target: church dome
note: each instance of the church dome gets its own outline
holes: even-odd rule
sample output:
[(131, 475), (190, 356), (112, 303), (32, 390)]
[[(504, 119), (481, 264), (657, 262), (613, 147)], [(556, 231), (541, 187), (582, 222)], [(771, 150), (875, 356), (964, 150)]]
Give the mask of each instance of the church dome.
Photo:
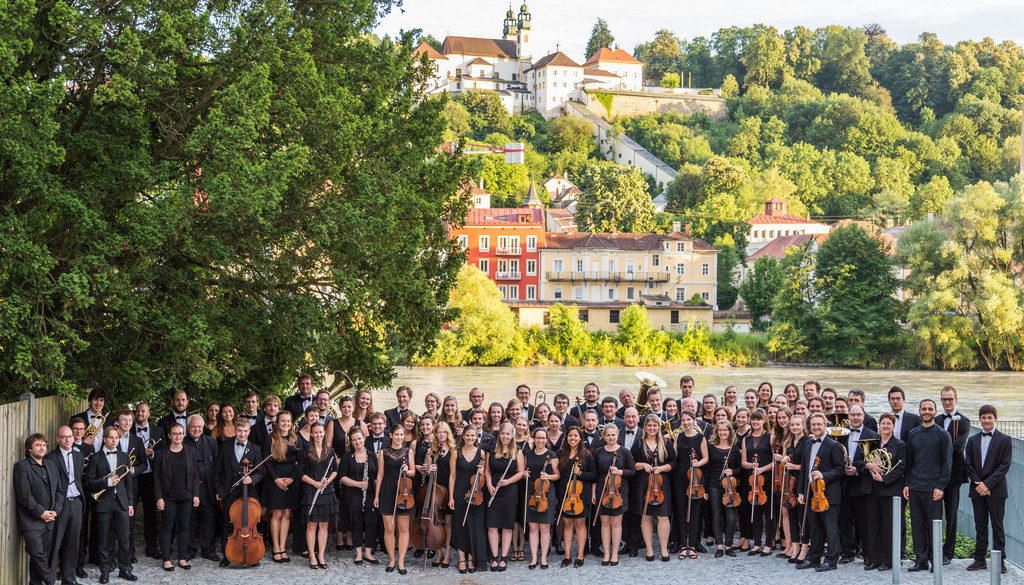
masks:
[(528, 8), (527, 4), (524, 3), (520, 8), (520, 13), (526, 13), (528, 12)]
[(507, 12), (506, 17), (509, 19), (514, 19), (515, 17), (515, 15), (512, 9), (510, 7), (509, 10)]

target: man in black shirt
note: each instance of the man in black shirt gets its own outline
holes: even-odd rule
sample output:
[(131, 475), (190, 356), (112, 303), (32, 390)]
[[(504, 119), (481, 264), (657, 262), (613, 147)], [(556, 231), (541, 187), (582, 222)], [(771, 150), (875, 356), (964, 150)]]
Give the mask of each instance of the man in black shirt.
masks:
[(918, 407), (922, 425), (910, 431), (907, 444), (907, 465), (906, 484), (903, 490), (905, 499), (909, 500), (913, 545), (916, 561), (909, 571), (914, 572), (927, 570), (931, 559), (932, 521), (942, 517), (942, 502), (943, 492), (950, 479), (952, 460), (952, 442), (948, 433), (935, 424), (936, 406), (932, 399), (923, 399)]
[(201, 415), (191, 415), (188, 419), (187, 436), (184, 443), (187, 447), (196, 449), (197, 459), (197, 470), (199, 486), (199, 506), (193, 508), (190, 524), (190, 536), (187, 548), (187, 559), (191, 560), (199, 551), (205, 559), (218, 563), (221, 559), (216, 553), (215, 542), (216, 514), (216, 462), (218, 455), (218, 442), (211, 437), (204, 434), (205, 423)]
[(936, 417), (936, 424), (948, 432), (952, 441), (952, 464), (949, 484), (944, 488), (943, 503), (945, 518), (945, 532), (943, 550), (943, 564), (948, 565), (954, 556), (957, 531), (957, 512), (960, 500), (960, 486), (967, 483), (967, 478), (964, 451), (970, 432), (971, 424), (969, 419), (957, 411), (958, 396), (955, 388), (947, 385), (942, 390), (940, 395), (943, 412)]

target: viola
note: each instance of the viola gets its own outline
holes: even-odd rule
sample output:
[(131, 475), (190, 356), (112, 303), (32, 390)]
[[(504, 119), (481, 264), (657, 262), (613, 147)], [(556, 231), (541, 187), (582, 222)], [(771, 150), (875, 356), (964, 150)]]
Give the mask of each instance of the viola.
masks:
[(577, 516), (583, 513), (584, 509), (584, 503), (582, 497), (583, 487), (583, 482), (579, 480), (577, 470), (580, 465), (579, 458), (577, 457), (572, 467), (561, 512)]
[[(811, 480), (810, 490), (812, 494), (811, 499), (811, 510), (815, 512), (822, 513), (829, 509), (829, 503), (825, 494), (825, 481), (822, 479)], [(820, 457), (816, 457), (812, 471), (817, 470), (820, 463)]]
[[(539, 478), (534, 481), (533, 488), (533, 493), (530, 498), (528, 503), (530, 510), (540, 513), (546, 512), (549, 506), (548, 495), (550, 488), (550, 480), (543, 480)], [(541, 469), (542, 474), (550, 461), (551, 456), (548, 454)]]
[(396, 508), (399, 510), (409, 510), (414, 509), (416, 504), (414, 496), (412, 492), (412, 479), (406, 473), (407, 468), (404, 464), (401, 469), (398, 481), (398, 492), (396, 498)]
[[(262, 514), (261, 506), (256, 498), (250, 498), (248, 494), (249, 484), (242, 482), (243, 490), (242, 497), (233, 502), (229, 511), (229, 516), (233, 526), (233, 533), (228, 538), (225, 544), (225, 556), (232, 563), (245, 566), (254, 565), (261, 561), (265, 553), (263, 538), (257, 530), (257, 526)], [(249, 474), (250, 461), (246, 458), (241, 461), (243, 477)]]
[[(622, 487), (622, 476), (618, 475), (614, 475), (609, 472), (606, 477), (603, 495), (601, 501), (602, 506), (615, 511), (623, 506), (623, 499), (621, 491)], [(613, 463), (613, 467), (618, 467), (619, 454), (617, 452)]]
[(759, 464), (759, 456), (755, 454), (753, 463), (754, 467), (754, 473), (749, 479), (751, 490), (748, 495), (748, 499), (751, 504), (762, 506), (766, 504), (767, 500), (767, 496), (764, 490), (764, 476), (757, 473), (757, 468)]

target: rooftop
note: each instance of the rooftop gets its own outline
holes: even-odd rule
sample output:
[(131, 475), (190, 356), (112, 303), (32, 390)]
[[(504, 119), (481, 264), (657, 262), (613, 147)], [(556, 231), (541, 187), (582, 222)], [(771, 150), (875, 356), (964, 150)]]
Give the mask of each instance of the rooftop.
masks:
[(458, 54), (501, 58), (517, 60), (516, 41), (500, 39), (493, 39), (457, 36), (447, 36), (444, 41), (440, 52), (445, 55)]
[(538, 70), (544, 67), (552, 66), (567, 67), (582, 67), (566, 55), (560, 51), (547, 55), (538, 60), (529, 70)]
[(787, 214), (768, 215), (770, 214), (760, 214), (751, 218), (748, 223), (755, 225), (762, 224), (795, 224), (818, 225), (828, 227), (827, 225), (810, 219), (809, 217), (801, 217), (786, 213)]
[(481, 208), (469, 210), (465, 226), (499, 226), (512, 227), (516, 226), (531, 227), (543, 227), (545, 223), (544, 209), (516, 208)]
[(703, 251), (718, 251), (718, 249), (703, 241), (679, 232), (675, 232), (668, 234), (645, 234), (589, 233), (567, 234), (561, 233), (549, 234), (546, 240), (545, 249), (596, 249), (635, 250), (640, 251), (645, 250), (658, 251), (663, 249), (662, 243), (665, 239), (680, 241), (692, 241), (694, 250)]
[(642, 65), (642, 62), (636, 59), (627, 52), (620, 48), (612, 49), (603, 47), (587, 60), (584, 66), (604, 61), (605, 62), (609, 61)]
[(414, 55), (418, 56), (420, 54), (425, 52), (429, 59), (437, 60), (446, 60), (446, 57), (440, 53), (426, 42), (422, 42), (414, 51)]
[(819, 245), (827, 236), (823, 235), (803, 234), (783, 236), (774, 239), (751, 255), (747, 259), (748, 262), (756, 261), (760, 257), (772, 257), (780, 260), (784, 258), (787, 250), (794, 246), (804, 245), (812, 239), (818, 239)]

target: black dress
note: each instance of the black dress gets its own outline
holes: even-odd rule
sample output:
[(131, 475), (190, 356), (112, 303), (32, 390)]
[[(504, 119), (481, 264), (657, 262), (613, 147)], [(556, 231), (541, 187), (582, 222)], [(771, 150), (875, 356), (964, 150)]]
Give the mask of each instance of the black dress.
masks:
[(629, 483), (635, 475), (634, 461), (629, 451), (621, 445), (615, 451), (609, 452), (604, 448), (597, 449), (593, 453), (598, 474), (598, 481), (596, 485), (596, 497), (600, 500), (609, 470), (613, 465), (622, 471), (620, 492), (623, 504), (617, 509), (610, 509), (599, 502), (599, 514), (606, 516), (618, 516), (624, 514), (629, 506)]
[[(437, 467), (437, 481), (447, 489), (450, 476), (450, 468), (452, 455), (451, 451), (445, 450), (436, 456), (435, 463)], [(452, 515), (454, 511), (447, 507), (448, 502), (443, 502), (444, 506), (443, 515), (448, 516)]]
[[(485, 525), (489, 528), (494, 528), (510, 530), (514, 528), (519, 495), (517, 487), (519, 482), (499, 488), (492, 502), (488, 493), (485, 491), (486, 516)], [(519, 472), (515, 456), (500, 458), (495, 457), (492, 453), (488, 460), (489, 469), (493, 486), (497, 487), (498, 483), (502, 477), (511, 477)]]
[(398, 449), (387, 447), (382, 450), (384, 466), (384, 472), (379, 495), (379, 509), (383, 515), (407, 515), (412, 516), (416, 514), (415, 506), (405, 510), (397, 509), (395, 505), (398, 491), (398, 482), (402, 472), (403, 465), (407, 465), (409, 449), (406, 445)]
[[(303, 481), (303, 488), (302, 511), (308, 514), (306, 522), (332, 522), (337, 521), (339, 516), (338, 507), (338, 502), (334, 484), (328, 484), (316, 499), (314, 505), (313, 500), (317, 488)], [(308, 456), (301, 458), (302, 464), (301, 474), (317, 481), (337, 470), (336, 458), (332, 449), (327, 451), (325, 458), (321, 461), (313, 459)]]
[(358, 462), (354, 452), (350, 451), (342, 457), (338, 477), (346, 477), (355, 481), (367, 480), (368, 484), (365, 494), (360, 488), (342, 485), (341, 508), (343, 517), (339, 520), (352, 532), (353, 545), (357, 547), (375, 545), (379, 516), (379, 510), (373, 507), (377, 469), (377, 458), (368, 451), (365, 463)]
[[(263, 483), (263, 507), (272, 510), (296, 509), (299, 505), (303, 483), (300, 479), (298, 462), (300, 453), (296, 444), (286, 446), (285, 457), (281, 462), (272, 458), (266, 463), (266, 479)], [(276, 479), (285, 479), (290, 478), (294, 480), (290, 485), (288, 490), (282, 490), (276, 483)]]
[[(645, 440), (641, 437), (633, 443), (631, 454), (635, 463), (645, 463), (658, 466), (668, 464), (674, 468), (675, 464), (675, 451), (671, 444), (665, 444), (666, 458), (656, 457), (656, 452), (652, 452), (647, 448)], [(646, 515), (660, 517), (669, 517), (672, 506), (671, 486), (669, 479), (672, 475), (670, 471), (662, 474), (662, 491), (664, 498), (664, 502), (660, 504), (648, 504), (646, 508)], [(648, 479), (651, 474), (645, 471), (636, 471), (633, 483), (635, 489), (632, 494), (631, 509), (637, 512), (643, 512), (648, 489)]]
[(597, 472), (593, 457), (587, 449), (581, 444), (578, 448), (577, 457), (572, 457), (565, 461), (559, 460), (559, 466), (561, 470), (557, 488), (557, 494), (559, 498), (559, 511), (564, 504), (564, 499), (573, 465), (578, 457), (581, 461), (581, 472), (578, 478), (574, 477), (574, 482), (577, 478), (582, 483), (581, 496), (583, 503), (583, 512), (577, 515), (563, 509), (562, 518), (590, 518), (591, 498), (594, 483), (597, 478)]
[[(536, 454), (534, 449), (530, 448), (525, 451), (526, 466), (530, 473), (530, 477), (527, 486), (527, 504), (528, 508), (526, 512), (527, 522), (531, 523), (550, 524), (554, 522), (556, 513), (557, 505), (555, 493), (555, 482), (549, 480), (547, 494), (536, 494), (545, 498), (549, 501), (546, 512), (538, 512), (529, 508), (529, 500), (534, 497), (534, 488), (542, 470), (549, 474), (554, 472), (554, 466), (557, 454), (549, 449), (540, 455)], [(547, 461), (548, 456), (551, 460)]]
[(486, 498), (483, 505), (469, 506), (465, 496), (470, 489), (484, 451), (478, 448), (473, 460), (467, 460), (461, 452), (456, 454), (456, 471), (453, 497), (455, 506), (452, 524), (451, 546), (467, 555), (472, 556), (478, 568), (488, 557), (488, 552), (485, 521)]

